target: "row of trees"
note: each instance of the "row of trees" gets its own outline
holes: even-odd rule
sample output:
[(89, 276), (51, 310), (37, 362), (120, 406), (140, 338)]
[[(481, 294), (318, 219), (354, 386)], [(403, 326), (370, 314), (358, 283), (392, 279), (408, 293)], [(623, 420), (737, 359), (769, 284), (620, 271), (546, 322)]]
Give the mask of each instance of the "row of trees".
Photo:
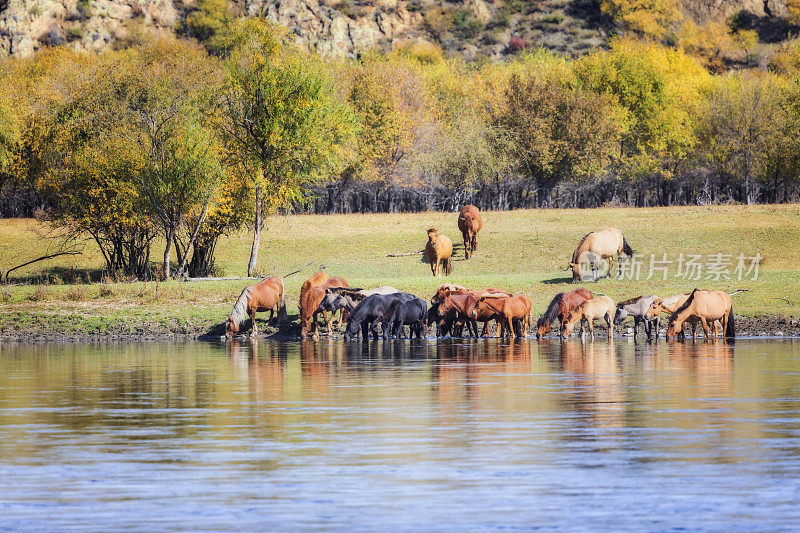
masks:
[(234, 22), (214, 35), (212, 54), (188, 40), (145, 39), (125, 49), (99, 55), (77, 54), (58, 48), (25, 60), (6, 60), (0, 67), (0, 209), (19, 216), (21, 205), (44, 207), (42, 214), (77, 239), (89, 235), (100, 247), (109, 269), (140, 278), (154, 276), (149, 248), (158, 235), (166, 242), (158, 276), (206, 275), (213, 271), (214, 248), (219, 237), (248, 223), (254, 232), (249, 270), (253, 274), (266, 216), (288, 209), (330, 212), (454, 209), (468, 201), (484, 208), (595, 206), (607, 204), (654, 205), (685, 203), (788, 201), (798, 199), (800, 168), (800, 46), (791, 43), (773, 57), (770, 70), (714, 74), (684, 51), (626, 39), (576, 60), (536, 51), (510, 63), (473, 66), (408, 49), (386, 56), (366, 56), (357, 61), (331, 61), (292, 48), (280, 29), (254, 19)]

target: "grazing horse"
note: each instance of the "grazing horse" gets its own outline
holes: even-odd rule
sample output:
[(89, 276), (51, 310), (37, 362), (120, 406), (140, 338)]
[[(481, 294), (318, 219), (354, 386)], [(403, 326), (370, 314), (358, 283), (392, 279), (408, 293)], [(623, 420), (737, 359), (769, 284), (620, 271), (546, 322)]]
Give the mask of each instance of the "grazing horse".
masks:
[(565, 322), (562, 325), (562, 336), (566, 338), (570, 336), (575, 326), (578, 321), (587, 321), (592, 341), (594, 338), (593, 330), (594, 328), (594, 320), (604, 318), (608, 326), (608, 335), (609, 339), (613, 339), (613, 320), (615, 308), (612, 298), (602, 295), (585, 301), (567, 315)]
[(591, 266), (594, 281), (599, 280), (597, 263), (599, 259), (608, 259), (608, 270), (607, 277), (611, 277), (614, 257), (624, 253), (629, 257), (633, 255), (633, 251), (618, 228), (610, 227), (604, 230), (590, 233), (584, 236), (575, 250), (568, 268), (572, 268), (573, 276), (572, 283), (578, 283), (582, 278), (582, 265), (588, 262)]
[(299, 304), (301, 329), (301, 338), (306, 339), (312, 326), (313, 326), (313, 338), (318, 338), (317, 327), (317, 322), (318, 314), (322, 311), (329, 334), (331, 333), (331, 325), (333, 312), (329, 320), (327, 311), (320, 309), (320, 305), (326, 294), (327, 289), (333, 287), (349, 287), (345, 279), (338, 277), (328, 278), (323, 284), (313, 286), (301, 293)]
[(638, 331), (639, 324), (642, 323), (648, 340), (650, 341), (654, 326), (657, 337), (660, 323), (660, 317), (648, 318), (645, 316), (651, 305), (657, 298), (654, 294), (649, 296), (640, 296), (617, 303), (617, 306), (614, 321), (614, 325), (621, 325), (628, 316), (634, 317), (634, 341), (636, 340)]
[(670, 318), (667, 333), (668, 340), (675, 338), (682, 333), (682, 324), (692, 317), (698, 318), (702, 326), (705, 338), (709, 338), (709, 329), (708, 324), (709, 320), (713, 322), (717, 320), (721, 321), (725, 337), (735, 338), (735, 327), (731, 296), (723, 291), (711, 291), (694, 289), (682, 306), (676, 310)]
[[(508, 332), (513, 337), (516, 333), (514, 327), (514, 320), (519, 320), (521, 325), (521, 330), (518, 335), (524, 337), (527, 333), (529, 327), (530, 315), (532, 308), (532, 301), (525, 293), (505, 297), (487, 296), (481, 298), (478, 305), (482, 309), (473, 308), (473, 317), (476, 318), (481, 311), (486, 312), (494, 311), (495, 314), (501, 317), (500, 323), (506, 327)], [(501, 328), (500, 335), (503, 337), (504, 333)]]
[(257, 329), (255, 318), (257, 312), (270, 311), (269, 323), (273, 320), (276, 306), (278, 310), (278, 322), (280, 323), (286, 316), (284, 285), (280, 278), (268, 277), (257, 284), (245, 287), (236, 301), (230, 314), (225, 323), (227, 339), (239, 332), (240, 323), (249, 315), (252, 323), (251, 336), (256, 337)]
[(557, 294), (550, 303), (547, 309), (537, 322), (537, 331), (536, 336), (538, 340), (549, 332), (553, 321), (557, 319), (559, 322), (559, 332), (567, 314), (586, 300), (593, 298), (592, 293), (583, 287), (570, 292)]
[[(691, 293), (682, 293), (661, 299), (657, 298), (652, 302), (649, 308), (645, 313), (645, 319), (651, 319), (659, 317), (661, 313), (666, 313), (673, 314), (684, 304), (689, 297)], [(696, 336), (699, 319), (695, 317), (690, 317), (685, 321), (692, 326), (692, 337)], [(714, 321), (715, 335), (719, 334), (720, 323)], [(685, 336), (682, 330), (680, 335), (682, 339)]]
[(483, 222), (478, 208), (473, 205), (465, 205), (460, 209), (458, 220), (458, 227), (462, 234), (464, 243), (465, 253), (467, 260), (477, 247), (477, 234), (482, 228)]
[(444, 261), (445, 275), (449, 276), (452, 270), (452, 242), (447, 236), (439, 235), (438, 231), (434, 228), (430, 228), (427, 232), (429, 240), (426, 245), (425, 250), (426, 255), (429, 260), (432, 272), (434, 277), (438, 276), (441, 269), (440, 263)]

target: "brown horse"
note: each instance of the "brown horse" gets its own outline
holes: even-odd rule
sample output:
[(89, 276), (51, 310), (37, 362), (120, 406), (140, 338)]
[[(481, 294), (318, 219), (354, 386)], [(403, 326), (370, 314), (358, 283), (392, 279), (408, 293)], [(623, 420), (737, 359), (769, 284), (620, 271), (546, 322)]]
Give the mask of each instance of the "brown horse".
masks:
[[(493, 287), (477, 290), (470, 290), (457, 285), (452, 285), (446, 284), (441, 286), (431, 300), (432, 308), (431, 312), (440, 315), (439, 326), (440, 328), (444, 326), (446, 321), (450, 322), (449, 326), (455, 326), (453, 331), (455, 335), (460, 335), (464, 323), (468, 323), (468, 328), (471, 328), (470, 318), (468, 314), (469, 309), (464, 309), (463, 313), (458, 313), (446, 318), (447, 313), (442, 311), (441, 304), (451, 296), (462, 296), (471, 295), (474, 299), (470, 305), (474, 305), (480, 297), (491, 295), (494, 296), (511, 296), (511, 293), (498, 288)], [(485, 336), (487, 330), (488, 322), (491, 318), (483, 318), (479, 317), (478, 320), (484, 322), (484, 327), (481, 335)], [(445, 306), (445, 311), (449, 312), (449, 306)], [(469, 329), (470, 333), (473, 331)]]
[(449, 275), (452, 270), (452, 242), (447, 236), (439, 235), (438, 231), (434, 228), (430, 228), (427, 232), (429, 239), (426, 245), (425, 251), (426, 255), (429, 260), (432, 272), (434, 277), (438, 276), (441, 268), (440, 264), (443, 260), (445, 268), (445, 275)]
[(629, 257), (633, 255), (633, 251), (618, 228), (610, 227), (604, 230), (590, 233), (585, 235), (574, 252), (568, 268), (572, 268), (573, 276), (572, 283), (578, 283), (582, 277), (582, 265), (589, 263), (591, 267), (594, 281), (599, 280), (597, 263), (599, 259), (608, 259), (608, 270), (607, 277), (611, 276), (615, 255), (625, 254)]
[(735, 327), (731, 296), (723, 291), (709, 291), (695, 289), (683, 304), (670, 318), (667, 333), (668, 340), (675, 338), (682, 333), (682, 324), (692, 317), (698, 318), (702, 326), (705, 338), (709, 338), (709, 321), (721, 320), (725, 337), (735, 338)]
[(317, 322), (318, 314), (322, 311), (329, 333), (331, 332), (331, 325), (333, 312), (329, 320), (327, 312), (320, 309), (320, 305), (326, 294), (327, 288), (340, 287), (348, 287), (348, 283), (343, 278), (337, 277), (328, 278), (323, 284), (312, 286), (301, 294), (299, 304), (301, 328), (301, 338), (306, 339), (312, 326), (313, 326), (313, 338), (318, 338), (317, 327)]
[(450, 294), (438, 305), (438, 312), (441, 317), (443, 322), (448, 320), (451, 324), (458, 323), (466, 324), (470, 337), (478, 337), (476, 321), (472, 315), (473, 308), (478, 304), (478, 299), (474, 293), (468, 291), (463, 294)]
[(561, 331), (561, 327), (568, 313), (587, 300), (593, 298), (592, 293), (584, 288), (580, 288), (567, 293), (559, 293), (553, 298), (544, 314), (537, 320), (537, 331), (536, 335), (537, 339), (541, 338), (550, 331), (552, 322), (557, 319), (559, 323), (559, 335)]
[(467, 260), (477, 247), (477, 234), (482, 228), (483, 222), (479, 211), (477, 207), (473, 205), (465, 205), (460, 209), (458, 220), (458, 228), (462, 233), (465, 251), (465, 256)]
[(280, 323), (286, 316), (284, 285), (280, 278), (268, 277), (257, 284), (248, 286), (242, 291), (225, 323), (226, 337), (230, 338), (239, 332), (241, 323), (248, 315), (251, 319), (252, 325), (251, 336), (255, 337), (258, 333), (255, 319), (256, 313), (270, 311), (269, 323), (273, 321), (276, 307), (278, 311), (278, 322)]
[(562, 337), (569, 337), (578, 321), (584, 321), (588, 322), (588, 328), (592, 339), (594, 339), (593, 328), (594, 330), (594, 320), (604, 318), (608, 326), (608, 335), (609, 339), (613, 338), (613, 320), (616, 308), (612, 298), (602, 295), (585, 301), (569, 313), (562, 325)]
[(503, 326), (499, 332), (500, 336), (504, 336), (504, 330), (508, 331), (510, 335), (514, 336), (515, 334), (513, 323), (515, 319), (520, 321), (521, 329), (518, 335), (524, 337), (527, 333), (529, 327), (530, 315), (532, 307), (532, 301), (525, 293), (505, 297), (487, 296), (480, 298), (478, 305), (472, 310), (473, 318), (477, 318), (479, 314), (489, 315), (493, 314), (500, 317), (499, 323)]

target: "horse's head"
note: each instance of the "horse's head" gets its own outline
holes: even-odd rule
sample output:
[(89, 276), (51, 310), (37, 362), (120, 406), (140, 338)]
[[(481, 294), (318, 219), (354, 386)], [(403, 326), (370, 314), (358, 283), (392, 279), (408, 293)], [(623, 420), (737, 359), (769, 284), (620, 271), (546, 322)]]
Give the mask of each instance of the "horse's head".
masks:
[(437, 236), (438, 236), (438, 230), (435, 228), (428, 228), (427, 232), (429, 239), (430, 243), (431, 242), (435, 241)]
[(619, 306), (616, 309), (616, 311), (614, 319), (614, 323), (615, 325), (619, 325), (627, 318), (628, 314), (628, 313), (623, 307)]
[(551, 325), (549, 321), (545, 320), (540, 320), (537, 325), (537, 329), (536, 338), (539, 339), (543, 337), (550, 331)]
[(239, 325), (233, 320), (231, 316), (228, 316), (225, 322), (225, 332), (226, 338), (231, 338), (239, 332)]
[(646, 311), (644, 316), (648, 319), (652, 319), (660, 315), (660, 313), (664, 310), (663, 303), (662, 299), (655, 299), (651, 304), (647, 311)]
[(581, 312), (576, 308), (566, 314), (563, 320), (561, 328), (561, 337), (569, 337), (572, 333), (574, 329), (576, 323)]
[(572, 271), (573, 278), (571, 283), (576, 283), (580, 282), (581, 276), (581, 270), (579, 262), (570, 262), (569, 267)]
[(672, 320), (674, 321), (670, 321), (667, 331), (666, 336), (667, 339), (675, 339), (681, 334), (682, 330), (682, 323), (677, 321)]

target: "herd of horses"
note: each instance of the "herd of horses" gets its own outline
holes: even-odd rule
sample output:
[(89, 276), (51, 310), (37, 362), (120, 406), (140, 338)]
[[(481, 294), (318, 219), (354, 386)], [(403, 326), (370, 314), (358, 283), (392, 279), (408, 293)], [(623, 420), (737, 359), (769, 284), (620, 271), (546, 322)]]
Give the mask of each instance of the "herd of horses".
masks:
[[(514, 294), (496, 287), (474, 290), (454, 284), (441, 285), (429, 302), (390, 286), (367, 289), (350, 287), (345, 279), (318, 272), (302, 284), (299, 300), (300, 338), (319, 337), (319, 314), (329, 335), (344, 326), (344, 339), (403, 336), (407, 326), (409, 338), (424, 338), (434, 326), (437, 336), (463, 336), (465, 327), (469, 337), (487, 336), (493, 320), (497, 336), (525, 337), (529, 331), (532, 309), (532, 300), (524, 293)], [(586, 329), (593, 340), (595, 321), (605, 320), (609, 338), (613, 338), (615, 326), (621, 325), (629, 315), (634, 319), (633, 333), (636, 340), (640, 324), (648, 340), (658, 337), (662, 314), (669, 314), (666, 338), (685, 339), (685, 324), (691, 325), (693, 338), (700, 324), (705, 337), (736, 337), (731, 296), (724, 291), (699, 289), (663, 298), (654, 295), (640, 296), (616, 303), (608, 296), (580, 288), (555, 295), (535, 327), (537, 339), (547, 335), (554, 323), (558, 323), (557, 333), (563, 338), (569, 337), (579, 324), (582, 339)], [(259, 312), (270, 312), (269, 323), (282, 322), (287, 316), (284, 284), (278, 277), (269, 277), (242, 291), (225, 323), (226, 338), (239, 333), (242, 322), (250, 317), (252, 325), (251, 336), (257, 335), (255, 316)], [(630, 256), (634, 253), (619, 228), (611, 227), (584, 235), (573, 254), (568, 269), (572, 270), (574, 284), (583, 280), (589, 268), (593, 280), (598, 280), (600, 260), (608, 261), (607, 276), (611, 276), (614, 256)], [(430, 227), (425, 251), (433, 275), (438, 276), (443, 268), (446, 276), (452, 272), (453, 241)], [(458, 225), (463, 237), (466, 259), (477, 249), (477, 236), (483, 225), (479, 209), (468, 204), (459, 211)], [(482, 332), (478, 333), (478, 322), (483, 322)]]

